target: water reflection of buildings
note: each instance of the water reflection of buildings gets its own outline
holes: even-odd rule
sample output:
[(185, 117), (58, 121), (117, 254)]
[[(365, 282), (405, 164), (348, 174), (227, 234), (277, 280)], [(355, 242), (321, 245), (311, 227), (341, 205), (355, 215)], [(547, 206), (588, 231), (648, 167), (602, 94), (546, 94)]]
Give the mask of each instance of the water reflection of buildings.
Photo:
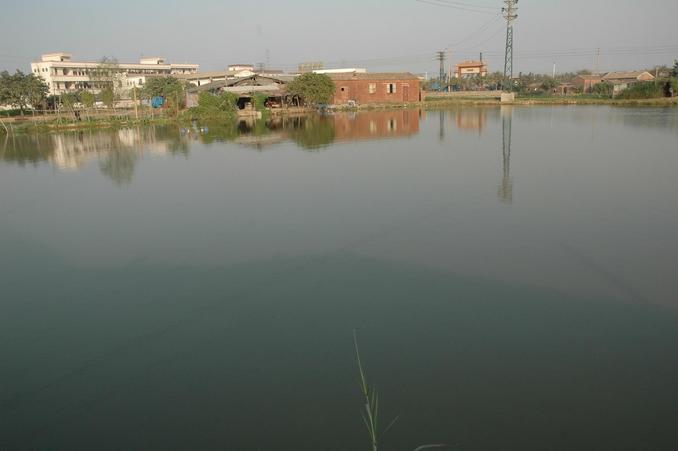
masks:
[(461, 130), (468, 130), (482, 132), (486, 125), (487, 119), (487, 114), (484, 108), (456, 111), (456, 120), (457, 128)]
[(98, 161), (101, 173), (112, 179), (117, 184), (122, 185), (130, 183), (138, 160), (146, 153), (155, 154), (164, 154), (169, 152), (184, 151), (186, 143), (181, 142), (178, 128), (148, 126), (150, 127), (128, 128), (117, 130), (92, 130), (54, 134), (41, 134), (12, 136), (12, 139), (0, 143), (0, 159), (22, 165), (29, 163), (49, 162), (61, 170), (72, 171), (79, 170), (93, 161)]
[(364, 114), (360, 113), (341, 113), (333, 116), (336, 138), (339, 141), (343, 141), (386, 138), (393, 137), (405, 137), (418, 134), (420, 130), (419, 123), (421, 115), (419, 110), (406, 109), (408, 110), (381, 111), (377, 111)]
[(301, 149), (316, 150), (328, 147), (331, 143), (375, 139), (401, 138), (419, 134), (419, 122), (423, 113), (418, 110), (392, 110), (363, 113), (338, 113), (326, 115), (275, 116), (265, 121), (243, 120), (233, 127), (221, 128), (211, 127), (207, 130), (187, 130), (185, 136), (189, 139), (199, 140), (209, 143), (215, 141), (231, 141), (244, 146), (261, 150), (289, 141), (295, 142)]
[[(477, 108), (460, 108), (456, 110), (442, 110), (438, 112), (439, 116), (439, 139), (441, 142), (446, 140), (448, 124), (455, 124), (457, 129), (463, 131), (478, 131), (479, 136), (486, 127), (487, 123), (488, 110), (492, 114), (497, 111), (495, 109), (489, 110), (483, 107)], [(513, 179), (511, 175), (512, 120), (513, 110), (511, 106), (502, 106), (500, 112), (502, 131), (502, 179), (498, 189), (498, 196), (504, 202), (511, 203), (513, 200)]]
[(443, 110), (439, 111), (439, 140), (444, 141), (447, 135), (446, 124), (449, 117), (449, 122), (455, 124), (457, 129), (463, 131), (476, 131), (481, 134), (486, 126), (487, 120), (487, 108), (463, 107), (453, 111)]
[(144, 151), (149, 151), (153, 153), (166, 153), (168, 149), (167, 143), (158, 141), (153, 127), (146, 128), (132, 128), (115, 131), (90, 131), (74, 133), (51, 135), (53, 151), (49, 159), (52, 163), (61, 169), (68, 170), (78, 170), (92, 160), (100, 160), (113, 152), (131, 152), (140, 154)]

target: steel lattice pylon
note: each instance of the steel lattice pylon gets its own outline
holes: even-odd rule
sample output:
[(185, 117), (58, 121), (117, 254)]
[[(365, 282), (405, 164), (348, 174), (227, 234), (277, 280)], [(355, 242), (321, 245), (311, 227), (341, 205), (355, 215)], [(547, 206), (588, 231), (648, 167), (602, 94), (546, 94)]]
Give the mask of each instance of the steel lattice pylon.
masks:
[(504, 73), (504, 78), (510, 80), (513, 78), (513, 26), (509, 25), (507, 29), (506, 42), (505, 56)]
[(505, 54), (504, 77), (505, 83), (508, 82), (510, 87), (513, 76), (513, 55), (514, 51), (513, 38), (513, 22), (518, 18), (517, 11), (517, 6), (518, 0), (505, 0), (506, 8), (505, 6), (502, 10), (503, 15), (507, 22), (507, 26), (506, 45)]

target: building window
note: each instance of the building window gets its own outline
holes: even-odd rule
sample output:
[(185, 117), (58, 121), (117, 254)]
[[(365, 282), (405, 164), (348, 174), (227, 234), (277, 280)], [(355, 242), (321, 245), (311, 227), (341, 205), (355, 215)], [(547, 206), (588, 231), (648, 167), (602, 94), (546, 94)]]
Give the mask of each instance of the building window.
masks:
[(387, 93), (392, 94), (396, 93), (396, 84), (394, 83), (390, 83), (388, 84), (387, 85)]
[(369, 94), (375, 94), (377, 90), (377, 86), (376, 83), (370, 83), (368, 86), (368, 90)]

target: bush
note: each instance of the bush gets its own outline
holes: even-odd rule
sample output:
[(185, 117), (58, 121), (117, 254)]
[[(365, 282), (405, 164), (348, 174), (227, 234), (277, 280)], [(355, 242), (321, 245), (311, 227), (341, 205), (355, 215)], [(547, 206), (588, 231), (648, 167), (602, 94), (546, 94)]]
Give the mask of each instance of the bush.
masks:
[(198, 102), (198, 106), (190, 109), (189, 114), (192, 118), (204, 120), (218, 120), (231, 119), (235, 117), (237, 109), (238, 95), (231, 93), (223, 93), (216, 95), (207, 92), (203, 92), (199, 95)]
[(663, 90), (661, 85), (650, 82), (640, 82), (632, 85), (617, 95), (617, 98), (622, 99), (651, 99), (663, 97)]
[(335, 89), (335, 85), (332, 79), (328, 76), (324, 74), (307, 73), (298, 77), (288, 85), (288, 92), (293, 95), (300, 96), (307, 104), (328, 104), (334, 95)]
[(265, 105), (268, 98), (269, 97), (265, 94), (261, 93), (255, 93), (252, 98), (252, 100), (254, 107), (256, 111), (263, 111), (266, 109), (266, 105)]
[(591, 94), (602, 97), (612, 97), (614, 88), (614, 84), (604, 82), (596, 84), (592, 87)]

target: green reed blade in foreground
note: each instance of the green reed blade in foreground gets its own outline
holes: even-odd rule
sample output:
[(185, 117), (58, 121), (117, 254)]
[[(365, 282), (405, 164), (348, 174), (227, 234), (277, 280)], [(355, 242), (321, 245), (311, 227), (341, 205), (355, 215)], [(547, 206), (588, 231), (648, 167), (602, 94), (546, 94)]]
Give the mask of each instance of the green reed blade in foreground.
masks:
[[(379, 399), (377, 391), (369, 385), (360, 355), (357, 336), (357, 333), (354, 329), (353, 334), (355, 351), (360, 377), (360, 384), (361, 392), (365, 400), (365, 411), (361, 414), (367, 428), (371, 441), (372, 447), (372, 451), (378, 451), (379, 441), (378, 417), (379, 411)], [(433, 444), (419, 446), (415, 451), (421, 451), (427, 449), (448, 447), (444, 444)], [(383, 431), (385, 435), (394, 425), (398, 420), (400, 416), (396, 416)]]

